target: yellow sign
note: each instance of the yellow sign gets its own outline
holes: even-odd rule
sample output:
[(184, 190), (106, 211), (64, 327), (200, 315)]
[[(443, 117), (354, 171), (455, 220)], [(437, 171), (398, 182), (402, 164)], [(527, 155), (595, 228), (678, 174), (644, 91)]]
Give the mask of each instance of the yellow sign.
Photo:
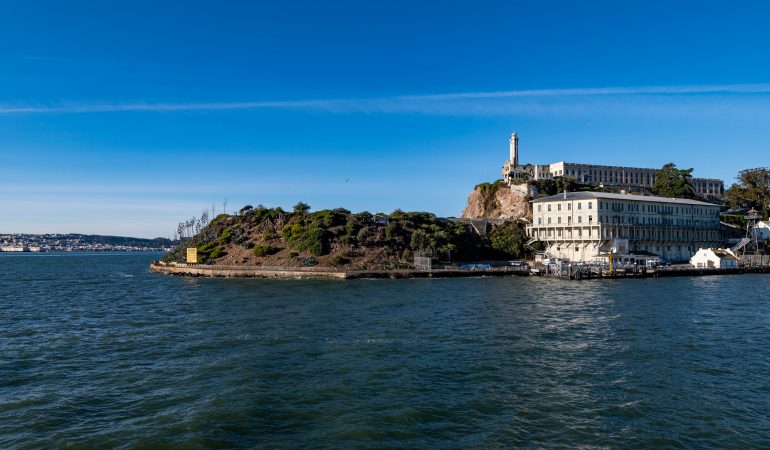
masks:
[(198, 259), (197, 248), (187, 248), (187, 263), (198, 263)]

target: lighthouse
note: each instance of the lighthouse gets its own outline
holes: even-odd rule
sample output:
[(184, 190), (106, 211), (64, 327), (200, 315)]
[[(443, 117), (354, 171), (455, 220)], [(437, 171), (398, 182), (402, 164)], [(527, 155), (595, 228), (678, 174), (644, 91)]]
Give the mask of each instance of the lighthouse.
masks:
[(511, 134), (509, 143), (510, 145), (510, 157), (509, 159), (511, 167), (518, 167), (518, 136), (515, 131)]

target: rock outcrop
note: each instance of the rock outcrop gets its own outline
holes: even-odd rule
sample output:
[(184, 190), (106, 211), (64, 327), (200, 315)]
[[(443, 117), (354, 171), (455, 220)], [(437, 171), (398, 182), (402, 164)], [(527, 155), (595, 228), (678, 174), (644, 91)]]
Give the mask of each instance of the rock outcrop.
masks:
[(527, 184), (508, 186), (500, 180), (494, 183), (483, 183), (475, 187), (474, 191), (469, 194), (467, 204), (462, 214), (462, 218), (497, 218), (520, 219), (525, 218), (531, 220), (532, 215), (529, 202)]

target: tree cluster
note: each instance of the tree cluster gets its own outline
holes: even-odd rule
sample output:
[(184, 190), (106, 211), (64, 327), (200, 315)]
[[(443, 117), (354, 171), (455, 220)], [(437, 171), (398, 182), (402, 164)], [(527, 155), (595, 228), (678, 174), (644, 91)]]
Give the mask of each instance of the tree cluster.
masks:
[(653, 194), (664, 197), (675, 198), (693, 199), (696, 195), (691, 184), (692, 174), (693, 169), (678, 169), (675, 163), (667, 163), (656, 174), (656, 178), (651, 190)]
[(737, 177), (737, 182), (725, 191), (724, 196), (725, 203), (732, 209), (749, 208), (753, 208), (760, 212), (764, 220), (768, 218), (768, 206), (770, 203), (770, 169), (763, 167), (742, 170)]

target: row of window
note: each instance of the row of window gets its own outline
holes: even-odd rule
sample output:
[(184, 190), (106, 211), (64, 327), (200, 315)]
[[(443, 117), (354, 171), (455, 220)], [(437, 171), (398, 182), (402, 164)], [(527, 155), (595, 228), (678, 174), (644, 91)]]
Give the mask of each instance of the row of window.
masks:
[[(711, 221), (711, 223), (704, 221), (694, 221), (682, 219), (677, 219), (650, 217), (645, 217), (603, 216), (599, 216), (601, 223), (608, 224), (648, 225), (660, 226), (697, 227), (714, 227), (717, 221)], [(554, 224), (554, 218), (547, 216), (545, 223), (549, 225)], [(555, 224), (563, 224), (562, 217), (559, 216), (555, 218)], [(537, 217), (537, 225), (543, 225), (544, 221), (544, 217)], [(587, 223), (593, 224), (593, 215), (587, 215)], [(572, 224), (572, 216), (566, 216), (566, 225)], [(577, 223), (583, 223), (583, 216), (577, 216)]]
[[(622, 212), (626, 211), (633, 212), (669, 214), (707, 215), (711, 213), (716, 213), (716, 208), (710, 209), (694, 207), (683, 207), (667, 205), (654, 204), (615, 202), (603, 202), (599, 201), (599, 209), (608, 209), (613, 211)], [(562, 211), (562, 204), (566, 203), (566, 211), (572, 210), (572, 202), (558, 202), (555, 211)], [(576, 202), (576, 210), (582, 210), (582, 202)], [(552, 211), (552, 203), (546, 203), (546, 211)], [(543, 204), (537, 204), (537, 212), (543, 212)], [(587, 202), (587, 209), (592, 209), (593, 202)]]
[[(566, 220), (567, 225), (572, 223), (572, 217), (567, 215)], [(537, 221), (538, 225), (543, 225), (543, 217), (538, 217)], [(577, 223), (583, 223), (583, 216), (577, 216)], [(562, 224), (562, 217), (556, 217), (556, 224)], [(593, 223), (593, 216), (589, 215), (587, 218), (589, 224)], [(552, 218), (548, 216), (547, 220), (547, 224), (552, 224)]]
[[(709, 231), (703, 230), (693, 231), (689, 230), (685, 231), (666, 232), (663, 230), (645, 229), (619, 230), (605, 228), (601, 233), (601, 238), (606, 239), (620, 238), (625, 239), (664, 240), (676, 241), (683, 240), (689, 241), (706, 240), (719, 240), (719, 232), (711, 230)], [(542, 238), (562, 238), (571, 239), (584, 237), (584, 230), (586, 237), (593, 237), (593, 228), (587, 228), (567, 229), (555, 228), (557, 229), (539, 230), (533, 230), (532, 236)]]
[(576, 169), (566, 169), (565, 174), (579, 180), (582, 175), (584, 182), (628, 183), (639, 185), (650, 185), (654, 184), (656, 174), (648, 172), (628, 171), (604, 170), (596, 170), (592, 169), (586, 170)]
[[(556, 211), (562, 211), (562, 203), (556, 203)], [(577, 210), (582, 210), (582, 203), (577, 201)], [(552, 203), (547, 203), (547, 211), (552, 211)], [(537, 204), (537, 211), (542, 213), (542, 204)], [(572, 203), (568, 202), (566, 205), (566, 210), (571, 210)], [(587, 201), (587, 209), (592, 210), (592, 203)]]

